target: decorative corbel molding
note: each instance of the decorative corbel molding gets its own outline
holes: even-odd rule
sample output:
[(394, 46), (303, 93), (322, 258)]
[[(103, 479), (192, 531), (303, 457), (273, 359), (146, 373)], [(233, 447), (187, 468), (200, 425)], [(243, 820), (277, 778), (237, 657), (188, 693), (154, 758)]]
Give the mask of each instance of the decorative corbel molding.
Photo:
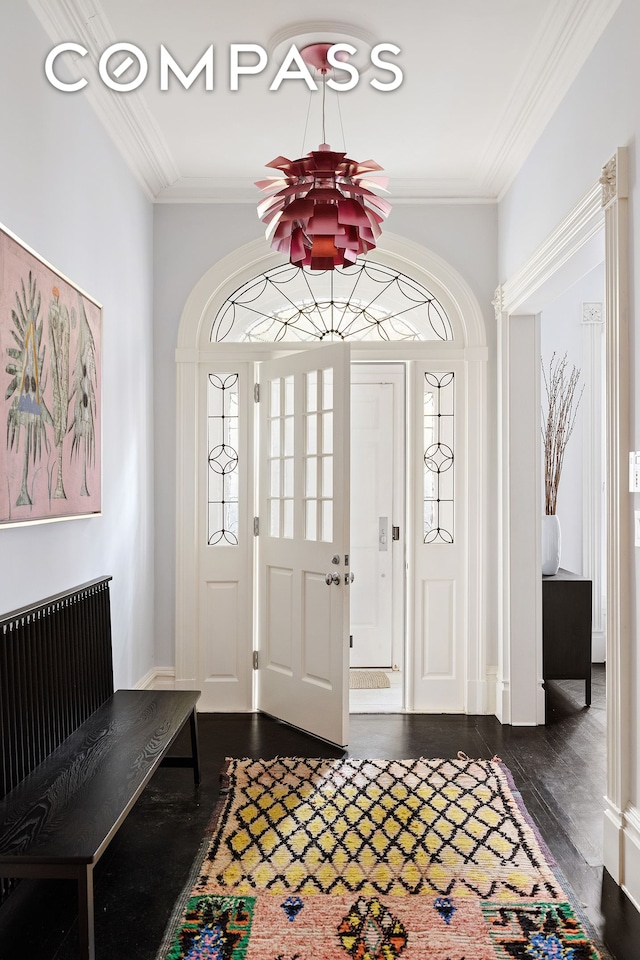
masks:
[(500, 320), (502, 314), (504, 310), (504, 290), (503, 285), (498, 285), (495, 290), (494, 299), (490, 302), (494, 308), (496, 321)]
[(606, 209), (614, 201), (628, 198), (628, 157), (626, 148), (618, 148), (615, 154), (604, 164), (599, 182), (602, 188), (601, 206)]
[(603, 167), (601, 176), (599, 182), (602, 186), (602, 195), (601, 202), (603, 209), (617, 196), (617, 157), (614, 155)]

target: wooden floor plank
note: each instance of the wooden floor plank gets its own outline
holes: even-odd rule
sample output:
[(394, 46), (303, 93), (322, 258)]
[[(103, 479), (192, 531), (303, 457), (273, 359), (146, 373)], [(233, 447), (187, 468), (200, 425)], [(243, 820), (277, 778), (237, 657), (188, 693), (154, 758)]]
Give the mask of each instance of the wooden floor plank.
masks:
[[(606, 766), (604, 668), (594, 669), (594, 702), (589, 710), (583, 706), (583, 683), (550, 684), (547, 726), (536, 728), (502, 727), (494, 717), (395, 715), (352, 715), (350, 755), (376, 757), (455, 756), (459, 750), (476, 757), (500, 756), (512, 771), (516, 783), (544, 839), (594, 926), (606, 939), (616, 960), (640, 960), (640, 916), (617, 886), (588, 857), (598, 845), (593, 826), (602, 822), (602, 785)], [(175, 900), (181, 891), (218, 795), (218, 774), (226, 756), (274, 757), (278, 755), (339, 758), (343, 752), (265, 717), (250, 715), (199, 715), (203, 780), (199, 790), (185, 780), (184, 771), (169, 769), (158, 770), (96, 869), (96, 960), (153, 960)], [(74, 893), (66, 882), (56, 881), (46, 885), (27, 882), (0, 912), (0, 960), (24, 960), (24, 956), (37, 956), (39, 960), (75, 960), (76, 939)], [(174, 749), (189, 753), (188, 734), (186, 730)]]

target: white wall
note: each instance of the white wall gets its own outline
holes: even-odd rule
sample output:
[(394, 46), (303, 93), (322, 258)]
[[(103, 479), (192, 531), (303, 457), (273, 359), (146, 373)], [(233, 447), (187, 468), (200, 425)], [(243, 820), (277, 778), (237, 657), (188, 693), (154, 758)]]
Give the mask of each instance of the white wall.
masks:
[[(175, 348), (180, 317), (186, 300), (194, 285), (211, 265), (243, 244), (260, 237), (264, 231), (253, 204), (224, 205), (160, 204), (155, 207), (155, 320), (154, 343), (156, 486), (155, 524), (156, 532), (156, 591), (158, 664), (174, 665), (175, 571)], [(386, 225), (389, 231), (423, 244), (448, 261), (468, 282), (484, 311), (490, 355), (494, 356), (494, 312), (491, 302), (496, 285), (497, 214), (495, 205), (399, 205), (393, 209)], [(489, 663), (497, 663), (496, 631), (490, 622)], [(493, 360), (487, 377), (491, 386), (496, 381)], [(496, 400), (490, 386), (491, 410)], [(490, 438), (491, 449), (496, 450), (493, 434)], [(489, 618), (495, 617), (495, 609), (490, 609)], [(489, 490), (496, 489), (490, 479)]]
[[(106, 573), (111, 575), (114, 665), (116, 686), (132, 686), (154, 665), (152, 397), (152, 208), (81, 94), (64, 94), (53, 89), (45, 79), (42, 64), (51, 44), (24, 0), (2, 0), (0, 23), (0, 221), (57, 268), (103, 304), (103, 516), (95, 518), (0, 530), (0, 612), (6, 612)], [(4, 442), (5, 428), (0, 424), (0, 442)]]
[[(627, 146), (629, 154), (630, 286), (630, 314), (632, 325), (630, 348), (631, 398), (631, 449), (640, 449), (640, 396), (635, 386), (640, 370), (640, 339), (638, 335), (637, 291), (640, 283), (640, 194), (638, 190), (639, 157), (636, 145), (640, 132), (640, 59), (637, 55), (637, 39), (640, 34), (640, 4), (635, 0), (622, 0), (620, 7), (502, 202), (499, 211), (499, 268), (501, 280), (508, 279), (580, 199), (599, 176), (601, 167), (614, 153), (617, 146)], [(640, 665), (638, 655), (640, 567), (637, 551), (631, 547), (629, 562), (631, 571), (633, 624), (630, 663), (631, 699), (628, 720), (629, 739), (624, 745), (623, 768), (631, 774), (628, 820), (635, 825), (635, 830), (623, 822), (627, 886), (636, 903), (640, 903), (640, 815), (640, 766), (637, 761), (640, 745), (639, 717), (640, 707)], [(640, 507), (637, 494), (631, 506)]]
[[(582, 321), (582, 302), (604, 302), (604, 265), (600, 265), (543, 310), (541, 317), (541, 352), (547, 374), (553, 352), (560, 358), (567, 353), (567, 375), (574, 364), (581, 372), (578, 395), (585, 383), (584, 328)], [(585, 417), (584, 396), (577, 411), (574, 431), (567, 445), (558, 496), (557, 513), (560, 523), (562, 540), (561, 567), (583, 575), (583, 428)], [(542, 407), (546, 413), (546, 396), (543, 383), (541, 389)]]

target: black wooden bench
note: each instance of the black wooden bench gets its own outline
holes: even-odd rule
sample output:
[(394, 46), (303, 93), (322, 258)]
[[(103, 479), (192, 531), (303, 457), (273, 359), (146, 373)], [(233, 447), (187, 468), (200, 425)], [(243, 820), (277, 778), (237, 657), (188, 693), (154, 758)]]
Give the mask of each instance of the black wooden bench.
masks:
[[(71, 663), (70, 650), (66, 650), (69, 663), (57, 659), (62, 645), (52, 638), (52, 617), (64, 610), (64, 606), (49, 612), (40, 627), (29, 635), (0, 636), (0, 691), (3, 695), (2, 718), (4, 773), (17, 726), (38, 743), (50, 737), (57, 723), (75, 728), (0, 800), (0, 878), (73, 878), (78, 884), (80, 960), (94, 959), (93, 912), (93, 869), (154, 772), (162, 765), (192, 766), (196, 785), (200, 781), (196, 707), (199, 691), (117, 690), (96, 707), (74, 708), (74, 699), (82, 700), (81, 677), (86, 665)], [(188, 720), (190, 726), (191, 757), (167, 756), (167, 752)], [(34, 625), (23, 609), (0, 620), (0, 624)], [(51, 682), (54, 658), (57, 670), (75, 677), (75, 684)], [(108, 577), (43, 602), (55, 603), (93, 585), (108, 583)], [(47, 650), (52, 662), (48, 665), (39, 660)], [(94, 629), (97, 621), (92, 612), (86, 623)], [(55, 719), (61, 705), (65, 723)], [(23, 669), (27, 652), (32, 670)], [(106, 640), (100, 636), (95, 646), (104, 648)], [(78, 647), (73, 650), (73, 660), (78, 658)], [(94, 681), (86, 674), (88, 686)]]

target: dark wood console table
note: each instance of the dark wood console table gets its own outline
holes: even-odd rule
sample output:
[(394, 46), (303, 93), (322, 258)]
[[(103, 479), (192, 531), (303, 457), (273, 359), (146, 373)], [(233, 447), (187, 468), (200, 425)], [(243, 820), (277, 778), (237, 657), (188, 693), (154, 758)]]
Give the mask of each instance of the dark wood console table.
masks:
[(543, 680), (585, 679), (585, 702), (588, 707), (591, 703), (592, 621), (592, 581), (560, 567), (556, 575), (542, 577), (543, 628)]

